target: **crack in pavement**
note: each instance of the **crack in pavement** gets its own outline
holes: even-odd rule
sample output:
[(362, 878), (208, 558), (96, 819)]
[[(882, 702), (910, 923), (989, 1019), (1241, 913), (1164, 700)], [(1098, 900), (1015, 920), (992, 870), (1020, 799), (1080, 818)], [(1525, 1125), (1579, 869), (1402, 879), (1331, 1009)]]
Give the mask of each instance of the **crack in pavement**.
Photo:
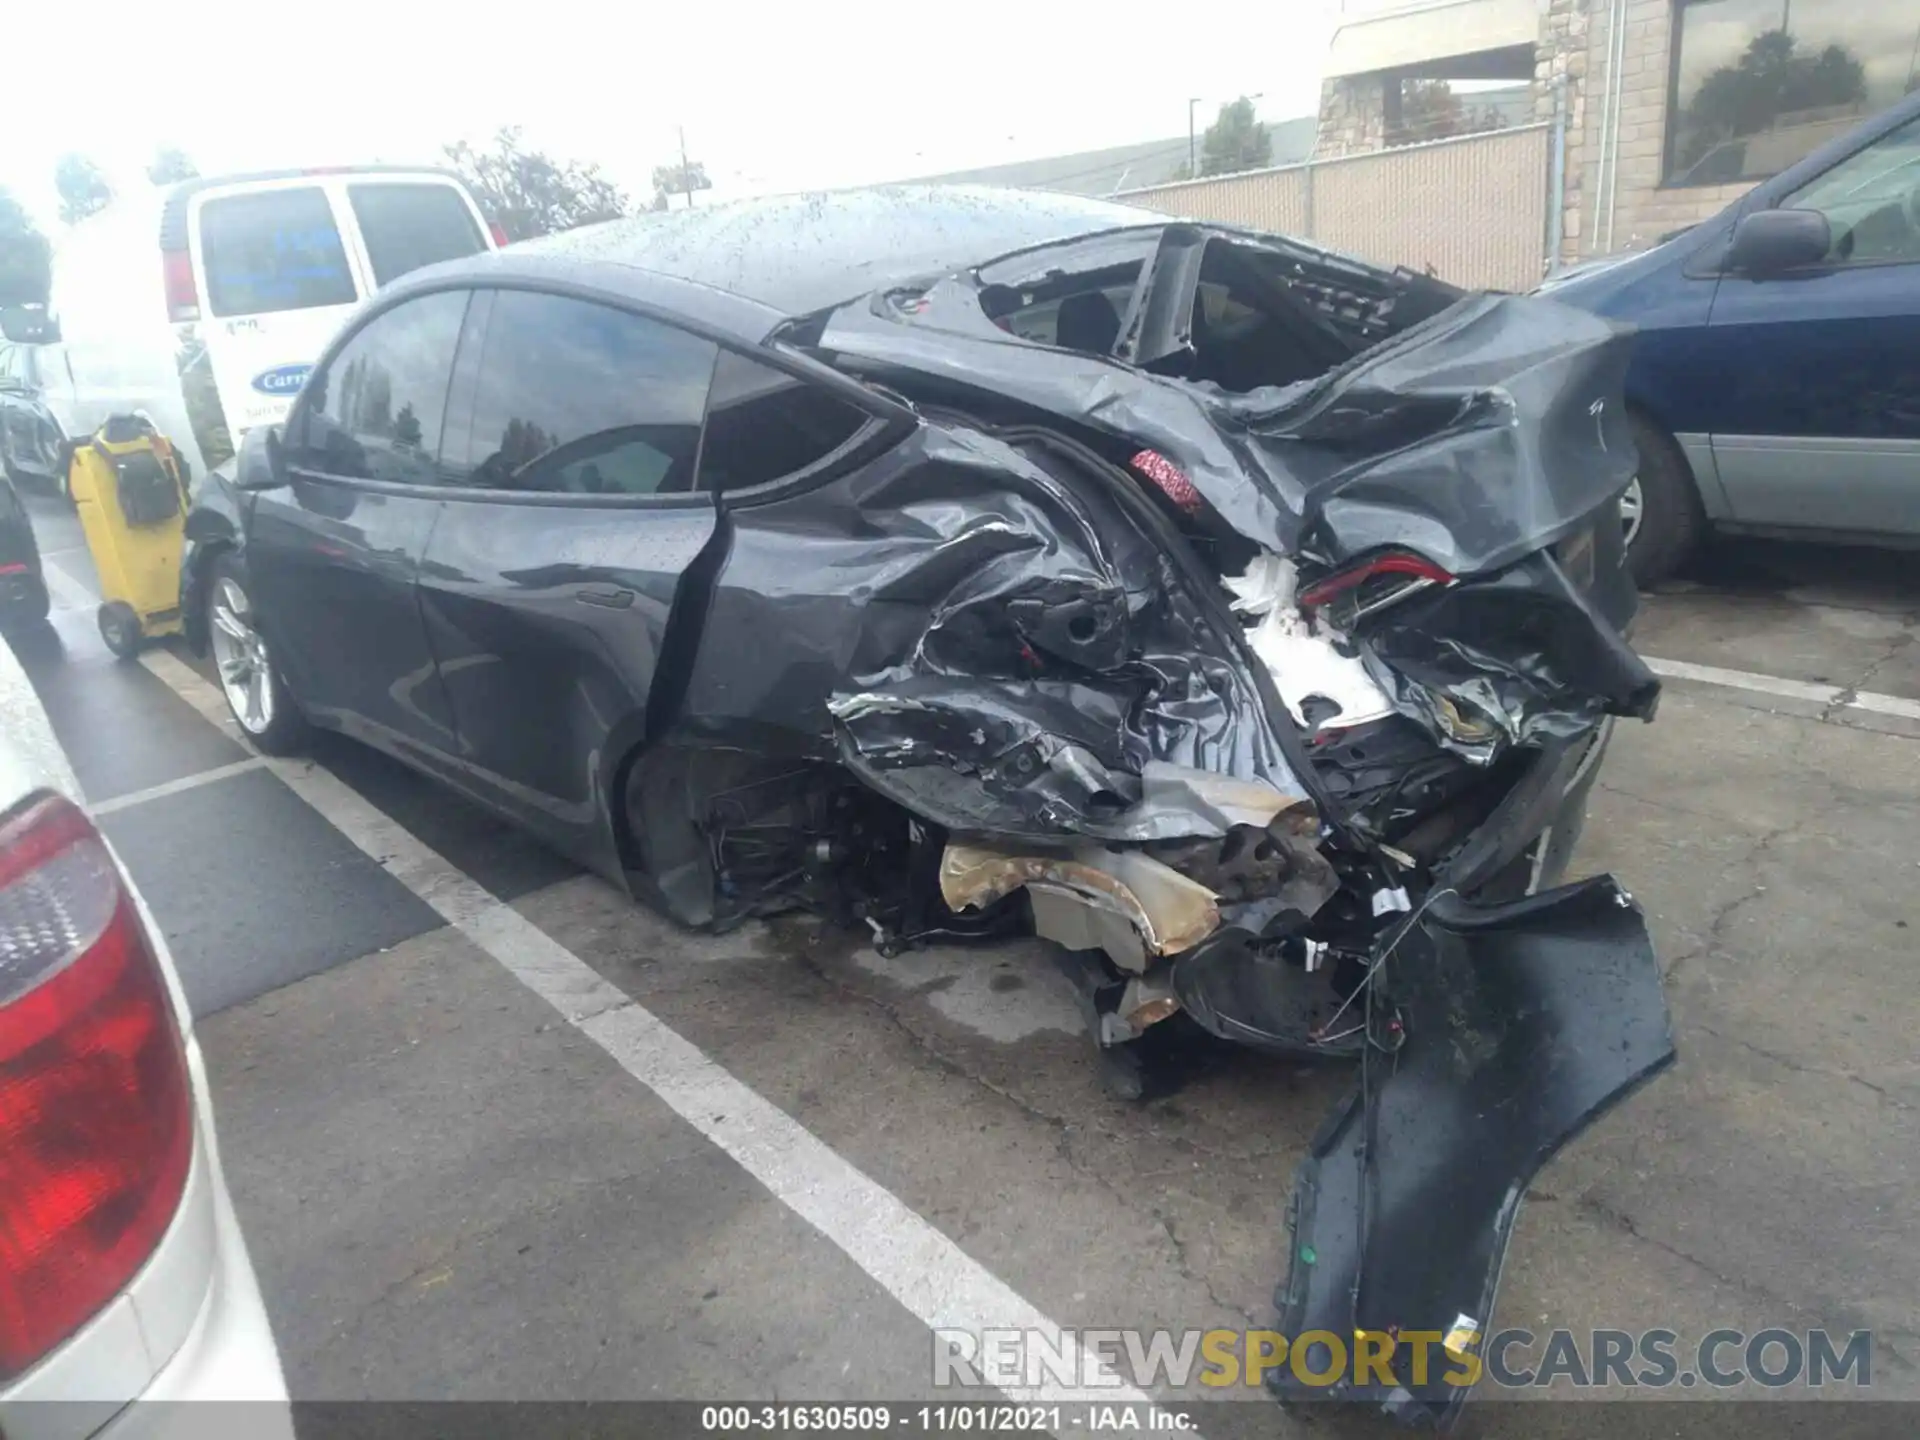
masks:
[(1193, 1282), (1200, 1284), (1211, 1301), (1224, 1312), (1238, 1316), (1250, 1327), (1259, 1327), (1261, 1316), (1219, 1295), (1210, 1278), (1193, 1270), (1188, 1258), (1186, 1241), (1180, 1237), (1170, 1216), (1157, 1208), (1151, 1212), (1154, 1220), (1158, 1223), (1174, 1251), (1177, 1273)]
[[(1088, 1125), (1044, 1110), (1002, 1084), (972, 1071), (958, 1058), (941, 1049), (930, 1036), (909, 1022), (897, 1007), (829, 972), (814, 955), (793, 951), (800, 965), (828, 988), (877, 1010), (907, 1039), (944, 1070), (978, 1086), (1056, 1133), (1056, 1152), (1074, 1173), (1090, 1181), (1130, 1210), (1138, 1211), (1141, 1199), (1077, 1154), (1074, 1145), (1076, 1130), (1120, 1145), (1132, 1138), (1098, 1125)], [(1218, 1295), (1210, 1278), (1192, 1268), (1184, 1242), (1167, 1216), (1155, 1208), (1148, 1212), (1167, 1240), (1176, 1275), (1201, 1289), (1222, 1312), (1257, 1324), (1258, 1317)], [(1280, 1154), (1280, 1149), (1251, 1156), (1228, 1156), (1188, 1139), (1195, 1153), (1223, 1160), (1259, 1159), (1265, 1154)]]
[[(1877, 1353), (1887, 1354), (1905, 1371), (1920, 1370), (1920, 1364), (1885, 1340), (1887, 1332), (1844, 1304), (1836, 1306), (1829, 1315), (1771, 1291), (1764, 1286), (1743, 1277), (1732, 1275), (1677, 1245), (1645, 1231), (1632, 1216), (1607, 1202), (1590, 1190), (1572, 1199), (1571, 1209), (1689, 1265), (1725, 1287), (1742, 1291), (1770, 1305), (1779, 1306), (1821, 1328), (1835, 1314), (1852, 1329), (1872, 1332)], [(1553, 1202), (1561, 1200), (1561, 1196), (1535, 1191), (1531, 1198)]]
[[(1718, 949), (1724, 941), (1726, 931), (1741, 910), (1768, 893), (1767, 886), (1756, 882), (1747, 890), (1724, 901), (1714, 909), (1701, 942), (1673, 957), (1667, 965), (1664, 978), (1669, 985), (1677, 979), (1688, 962)], [(1773, 844), (1796, 832), (1797, 824), (1787, 824), (1773, 829), (1760, 836), (1736, 864), (1735, 868), (1756, 870)]]
[(1799, 1073), (1846, 1082), (1864, 1089), (1892, 1108), (1910, 1111), (1920, 1110), (1920, 1105), (1901, 1098), (1886, 1088), (1850, 1071), (1827, 1068), (1802, 1062), (1782, 1053), (1768, 1049), (1737, 1034), (1728, 1033), (1697, 1021), (1689, 1021), (1686, 1027), (1690, 1032), (1697, 1031), (1737, 1046), (1776, 1064)]
[(1916, 638), (1912, 629), (1913, 621), (1903, 621), (1908, 627), (1890, 641), (1884, 653), (1868, 663), (1858, 678), (1841, 688), (1840, 693), (1815, 717), (1823, 723), (1834, 723), (1838, 714), (1853, 704), (1881, 669), (1914, 644)]

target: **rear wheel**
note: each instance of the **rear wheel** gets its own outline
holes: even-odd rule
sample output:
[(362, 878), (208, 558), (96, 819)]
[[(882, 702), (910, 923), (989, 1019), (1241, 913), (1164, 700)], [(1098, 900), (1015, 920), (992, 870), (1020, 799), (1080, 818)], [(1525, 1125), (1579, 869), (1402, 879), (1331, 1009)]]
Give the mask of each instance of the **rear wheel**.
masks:
[(221, 687), (236, 722), (256, 747), (267, 754), (286, 754), (299, 749), (307, 738), (308, 725), (282, 680), (258, 623), (246, 568), (238, 556), (224, 553), (215, 561), (207, 592), (207, 629)]
[(111, 601), (102, 605), (98, 614), (98, 625), (103, 638), (109, 649), (115, 656), (123, 660), (131, 660), (138, 655), (144, 639), (143, 628), (138, 614), (125, 602)]
[(0, 610), (0, 629), (14, 633), (45, 624), (50, 613), (50, 594), (42, 574), (36, 573), (23, 583), (21, 591), (10, 604)]
[(1636, 413), (1629, 418), (1640, 457), (1638, 471), (1620, 504), (1628, 564), (1638, 585), (1646, 586), (1668, 578), (1688, 557), (1702, 537), (1706, 523), (1690, 467), (1671, 436)]

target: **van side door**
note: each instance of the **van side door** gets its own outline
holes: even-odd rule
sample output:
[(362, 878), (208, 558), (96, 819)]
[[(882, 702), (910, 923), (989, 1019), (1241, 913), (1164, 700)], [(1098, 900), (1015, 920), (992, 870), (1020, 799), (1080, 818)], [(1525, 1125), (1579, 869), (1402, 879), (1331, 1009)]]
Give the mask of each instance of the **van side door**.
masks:
[(1817, 210), (1827, 216), (1834, 240), (1827, 258), (1811, 266), (1762, 278), (1727, 273), (1719, 282), (1708, 324), (1715, 379), (1710, 429), (1718, 472), (1734, 520), (1742, 524), (1876, 534), (1920, 534), (1920, 118), (1882, 136), (1777, 201), (1779, 207)]
[(192, 197), (186, 214), (201, 307), (199, 334), (235, 447), (243, 431), (284, 419), (310, 368), (370, 289), (360, 278), (347, 240), (352, 218), (340, 211), (328, 186), (308, 178), (211, 188)]

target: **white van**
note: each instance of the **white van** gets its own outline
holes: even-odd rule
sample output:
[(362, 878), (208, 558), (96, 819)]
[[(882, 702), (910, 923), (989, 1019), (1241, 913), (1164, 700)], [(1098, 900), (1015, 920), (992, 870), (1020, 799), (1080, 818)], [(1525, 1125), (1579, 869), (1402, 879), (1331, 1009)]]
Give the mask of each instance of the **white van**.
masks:
[(48, 317), (51, 342), (38, 358), (44, 400), (70, 440), (90, 435), (109, 414), (141, 410), (184, 450), (197, 476), (233, 455), (246, 430), (283, 419), (312, 364), (348, 315), (380, 286), (419, 266), (491, 249), (502, 243), (457, 175), (428, 169), (365, 167), (199, 178), (118, 202), (73, 227), (56, 243)]

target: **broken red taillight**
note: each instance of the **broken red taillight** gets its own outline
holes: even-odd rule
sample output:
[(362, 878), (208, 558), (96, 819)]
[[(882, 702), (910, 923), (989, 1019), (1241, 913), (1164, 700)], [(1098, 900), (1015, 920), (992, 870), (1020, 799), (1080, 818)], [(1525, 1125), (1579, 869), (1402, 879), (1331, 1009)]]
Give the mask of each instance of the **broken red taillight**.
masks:
[(132, 897), (99, 833), (84, 814), (64, 798), (43, 793), (0, 821), (0, 1380), (14, 1377), (38, 1362), (120, 1294), (155, 1251), (179, 1207), (192, 1157), (194, 1121), (186, 1058), (164, 977)]
[(1452, 585), (1454, 578), (1448, 571), (1431, 561), (1410, 552), (1392, 551), (1376, 554), (1303, 587), (1296, 598), (1302, 608), (1320, 608), (1344, 596), (1352, 595), (1376, 579), (1398, 577), (1401, 582), (1386, 593), (1363, 602), (1359, 608), (1360, 614), (1367, 614), (1432, 586)]
[(1142, 449), (1129, 460), (1130, 467), (1149, 481), (1177, 508), (1188, 514), (1199, 514), (1203, 503), (1202, 496), (1186, 473), (1168, 457), (1154, 450)]

